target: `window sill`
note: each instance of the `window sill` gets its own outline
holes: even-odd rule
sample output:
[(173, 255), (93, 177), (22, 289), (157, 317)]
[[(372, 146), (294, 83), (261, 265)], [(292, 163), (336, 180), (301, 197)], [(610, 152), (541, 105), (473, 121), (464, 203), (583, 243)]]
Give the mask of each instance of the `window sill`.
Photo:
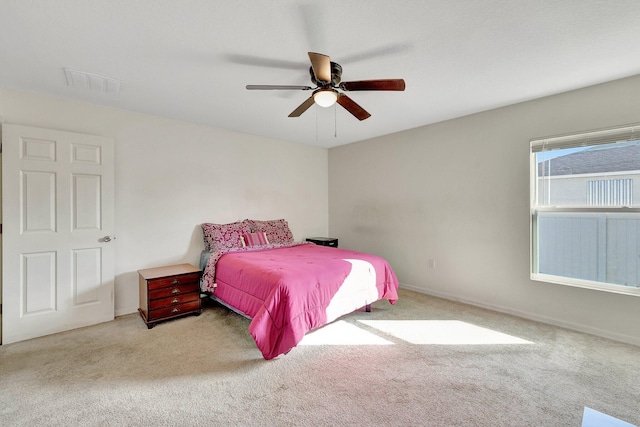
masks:
[(542, 282), (582, 288), (626, 295), (636, 296), (640, 296), (640, 287), (635, 287), (583, 280), (551, 275), (532, 273), (531, 276), (531, 280)]

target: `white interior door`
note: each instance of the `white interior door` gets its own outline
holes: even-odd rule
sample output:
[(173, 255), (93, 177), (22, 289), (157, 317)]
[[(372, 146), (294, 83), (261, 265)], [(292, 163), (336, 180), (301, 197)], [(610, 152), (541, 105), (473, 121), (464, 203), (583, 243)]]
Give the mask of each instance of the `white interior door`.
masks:
[(114, 319), (114, 243), (110, 241), (114, 236), (114, 172), (113, 140), (95, 136), (6, 124), (2, 128), (2, 170), (3, 220), (2, 283), (3, 302), (2, 341), (6, 344)]

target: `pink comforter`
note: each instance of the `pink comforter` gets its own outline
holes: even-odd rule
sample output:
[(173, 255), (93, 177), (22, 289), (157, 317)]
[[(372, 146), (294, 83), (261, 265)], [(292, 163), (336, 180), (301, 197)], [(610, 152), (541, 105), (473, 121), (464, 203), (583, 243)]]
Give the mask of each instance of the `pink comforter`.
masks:
[[(269, 249), (246, 250), (224, 253), (211, 257), (205, 271), (205, 279), (216, 282), (214, 293), (217, 298), (253, 318), (248, 329), (266, 360), (287, 352), (298, 344), (306, 332), (324, 325), (339, 317), (380, 299), (387, 299), (392, 304), (397, 301), (398, 280), (386, 260), (374, 255), (341, 249), (305, 244)], [(204, 288), (212, 289), (212, 283), (203, 283)]]

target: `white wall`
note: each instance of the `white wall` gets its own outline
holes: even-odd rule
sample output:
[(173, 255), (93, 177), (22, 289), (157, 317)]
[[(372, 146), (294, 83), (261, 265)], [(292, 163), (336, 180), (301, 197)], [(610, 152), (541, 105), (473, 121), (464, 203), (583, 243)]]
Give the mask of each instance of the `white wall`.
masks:
[(190, 262), (197, 265), (203, 245), (200, 224), (204, 222), (226, 223), (246, 218), (263, 219), (287, 218), (296, 241), (314, 235), (326, 235), (328, 230), (327, 183), (327, 150), (120, 110), (2, 89), (0, 93), (0, 120), (4, 123), (13, 123), (110, 137), (115, 139), (115, 151), (116, 289), (115, 302), (116, 316), (133, 312), (138, 308), (138, 269), (177, 263)]
[[(329, 150), (329, 230), (331, 236), (339, 238), (342, 247), (376, 253), (388, 259), (405, 287), (640, 345), (640, 330), (638, 326), (640, 298), (533, 281), (529, 277), (529, 140), (534, 138), (640, 122), (640, 76), (638, 76), (423, 127)], [(435, 268), (429, 268), (429, 260), (435, 260)]]

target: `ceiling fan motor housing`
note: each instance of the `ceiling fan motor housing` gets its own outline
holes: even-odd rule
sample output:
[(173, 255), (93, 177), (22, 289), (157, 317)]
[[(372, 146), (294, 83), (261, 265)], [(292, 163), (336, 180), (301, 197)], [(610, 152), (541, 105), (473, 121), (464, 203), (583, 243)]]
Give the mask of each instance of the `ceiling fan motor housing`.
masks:
[(312, 67), (309, 68), (309, 71), (312, 83), (319, 87), (335, 87), (341, 82), (342, 66), (334, 62), (331, 62), (331, 82), (326, 82), (317, 80)]

